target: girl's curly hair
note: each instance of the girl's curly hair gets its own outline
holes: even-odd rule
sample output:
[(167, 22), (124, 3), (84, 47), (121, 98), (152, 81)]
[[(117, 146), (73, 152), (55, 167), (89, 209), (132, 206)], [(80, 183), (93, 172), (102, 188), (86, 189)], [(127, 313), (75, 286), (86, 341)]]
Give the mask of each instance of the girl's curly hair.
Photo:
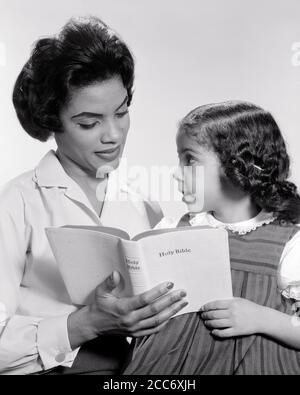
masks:
[(245, 192), (251, 195), (252, 199), (255, 204), (269, 212), (273, 212), (279, 220), (284, 220), (290, 223), (300, 223), (300, 197), (297, 192), (297, 188), (292, 182), (288, 181), (290, 162), (283, 137), (277, 124), (270, 113), (251, 103), (240, 101), (230, 101), (221, 103), (207, 105), (198, 107), (190, 112), (179, 124), (179, 133), (186, 133), (195, 139), (200, 144), (214, 151), (218, 156), (226, 178), (234, 185)]
[(40, 39), (36, 43), (29, 59), (21, 71), (15, 83), (13, 94), (13, 102), (19, 121), (27, 133), (33, 137), (45, 142), (53, 132), (62, 132), (62, 127), (59, 117), (60, 110), (68, 101), (73, 88), (81, 88), (116, 76), (120, 77), (127, 91), (129, 106), (133, 95), (134, 69), (134, 62), (132, 54), (124, 42), (104, 23), (100, 19), (93, 17), (71, 19), (63, 28), (58, 36)]

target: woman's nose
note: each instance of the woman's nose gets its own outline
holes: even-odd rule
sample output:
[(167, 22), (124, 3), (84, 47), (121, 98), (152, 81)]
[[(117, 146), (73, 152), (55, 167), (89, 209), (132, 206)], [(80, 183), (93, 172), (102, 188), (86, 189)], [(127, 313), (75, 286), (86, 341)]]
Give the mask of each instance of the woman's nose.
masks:
[(100, 138), (101, 142), (105, 144), (110, 143), (114, 143), (114, 144), (118, 143), (121, 139), (123, 134), (121, 129), (120, 128), (117, 124), (117, 123), (112, 120), (113, 121), (107, 121), (105, 127), (105, 128), (102, 132)]

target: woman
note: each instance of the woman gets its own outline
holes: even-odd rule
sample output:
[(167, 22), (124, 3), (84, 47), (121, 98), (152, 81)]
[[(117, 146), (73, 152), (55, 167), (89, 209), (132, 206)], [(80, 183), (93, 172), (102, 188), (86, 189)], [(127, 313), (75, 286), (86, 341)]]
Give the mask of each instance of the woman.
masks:
[[(50, 151), (41, 161), (34, 170), (23, 174), (10, 182), (2, 189), (0, 197), (0, 308), (1, 312), (0, 329), (0, 371), (4, 374), (55, 373), (86, 373), (90, 372), (114, 374), (118, 372), (127, 353), (126, 336), (136, 337), (157, 332), (184, 304), (182, 291), (169, 292), (173, 285), (169, 283), (161, 284), (142, 295), (130, 298), (116, 298), (112, 292), (121, 279), (119, 273), (115, 272), (103, 283), (97, 287), (95, 300), (91, 305), (78, 309), (71, 303), (45, 235), (45, 228), (50, 226), (77, 225), (98, 225), (117, 226), (132, 232), (138, 232), (159, 221), (160, 211), (145, 201), (143, 214), (130, 198), (130, 191), (115, 183), (114, 171), (108, 176), (108, 172), (117, 168), (122, 154), (129, 127), (128, 108), (131, 102), (134, 73), (134, 62), (131, 54), (124, 42), (103, 23), (95, 18), (70, 21), (57, 37), (40, 39), (36, 44), (29, 60), (21, 71), (14, 88), (13, 101), (19, 120), (26, 132), (34, 138), (44, 141), (53, 135), (57, 144), (57, 152)], [(127, 196), (127, 200), (120, 202), (108, 202), (105, 195), (112, 189), (117, 189)], [(101, 179), (96, 177), (99, 171), (103, 174)]]

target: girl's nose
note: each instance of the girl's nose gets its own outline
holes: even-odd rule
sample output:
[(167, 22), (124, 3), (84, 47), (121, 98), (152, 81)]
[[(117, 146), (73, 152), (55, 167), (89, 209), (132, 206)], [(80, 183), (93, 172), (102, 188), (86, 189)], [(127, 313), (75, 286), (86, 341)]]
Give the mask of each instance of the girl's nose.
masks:
[(182, 170), (181, 167), (178, 166), (173, 174), (173, 178), (174, 177), (176, 181), (180, 182), (184, 181), (183, 180)]

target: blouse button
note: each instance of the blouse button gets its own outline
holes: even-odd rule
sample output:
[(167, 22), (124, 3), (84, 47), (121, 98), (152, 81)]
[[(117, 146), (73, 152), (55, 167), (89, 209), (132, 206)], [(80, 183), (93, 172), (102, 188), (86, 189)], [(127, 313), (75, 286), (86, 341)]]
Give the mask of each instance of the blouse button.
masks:
[(58, 353), (60, 354), (57, 354), (55, 358), (56, 362), (60, 363), (64, 362), (64, 361), (66, 357), (67, 356), (63, 353)]

